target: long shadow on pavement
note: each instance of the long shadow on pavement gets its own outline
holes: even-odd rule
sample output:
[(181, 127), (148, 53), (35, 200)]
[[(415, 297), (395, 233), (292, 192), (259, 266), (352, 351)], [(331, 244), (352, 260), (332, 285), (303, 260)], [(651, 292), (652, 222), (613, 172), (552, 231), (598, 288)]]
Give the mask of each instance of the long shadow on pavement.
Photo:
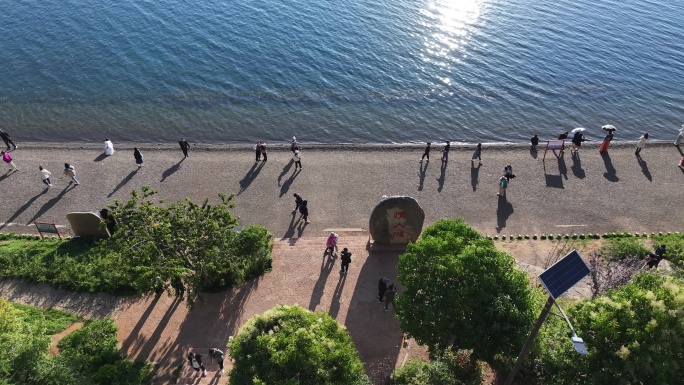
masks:
[(443, 190), (446, 177), (446, 173), (447, 163), (449, 163), (444, 161), (441, 163), (440, 172), (440, 176), (441, 177), (437, 178), (438, 183), (438, 187), (437, 191), (440, 192)]
[(574, 156), (576, 157), (572, 157), (573, 165), (572, 163), (571, 169), (574, 175), (579, 179), (583, 179), (587, 176), (581, 164), (581, 160), (579, 156)]
[(471, 162), (471, 170), (470, 168), (471, 176), (471, 185), (474, 192), (476, 191), (479, 183), (479, 174), (480, 166), (478, 163), (478, 167), (475, 167), (474, 162)]
[(65, 187), (59, 194), (48, 201), (43, 205), (33, 217), (26, 223), (29, 224), (38, 219), (44, 214), (51, 209), (54, 205), (58, 203), (66, 193), (76, 188), (76, 185), (71, 183)]
[(319, 277), (317, 281), (314, 286), (308, 308), (309, 310), (314, 311), (319, 304), (321, 303), (321, 299), (323, 295), (328, 277), (332, 271), (336, 261), (336, 258), (330, 257), (325, 253), (322, 258)]
[(108, 156), (103, 153), (99, 154), (94, 160), (94, 162), (99, 162), (107, 158)]
[(341, 305), (340, 299), (341, 301), (342, 294), (346, 280), (346, 274), (340, 272), (339, 279), (332, 298), (330, 308), (328, 313), (331, 317), (336, 318), (339, 312)]
[(652, 176), (648, 168), (647, 163), (647, 162), (643, 160), (639, 155), (637, 158), (639, 166), (641, 167), (641, 170), (644, 175), (648, 180), (652, 182)]
[(609, 181), (614, 182), (618, 182), (619, 178), (616, 174), (616, 170), (613, 165), (610, 156), (607, 152), (601, 153), (601, 155), (603, 160), (606, 171), (603, 176)]
[(422, 191), (424, 187), (424, 182), (426, 175), (426, 173), (428, 162), (423, 162), (419, 164), (419, 182), (418, 191)]
[[(44, 190), (33, 197), (23, 205), (9, 218), (1, 225), (0, 224), (0, 229), (4, 228), (5, 227), (18, 217), (29, 207), (34, 203), (37, 199), (48, 191), (46, 188), (45, 190)], [(31, 220), (29, 223), (32, 222)]]
[(129, 182), (136, 173), (137, 173), (138, 169), (135, 169), (128, 174), (114, 189), (107, 197), (111, 197), (120, 189)]
[(281, 197), (285, 195), (294, 181), (301, 171), (301, 169), (298, 169), (294, 171), (282, 185), (280, 189), (280, 193), (279, 197)]
[(499, 234), (506, 226), (507, 219), (513, 214), (514, 210), (512, 204), (508, 202), (505, 196), (503, 197), (499, 197), (498, 201), (497, 212), (497, 225), (496, 230)]
[(164, 182), (166, 178), (170, 177), (173, 174), (179, 170), (181, 169), (182, 163), (185, 159), (186, 158), (183, 158), (177, 163), (173, 165), (166, 170), (162, 173), (162, 178), (159, 182)]
[(235, 195), (239, 195), (246, 190), (259, 174), (265, 163), (266, 162), (259, 162), (254, 164), (243, 178), (243, 179), (239, 181), (240, 187), (240, 191)]
[(291, 159), (290, 160), (283, 169), (278, 177), (277, 182), (278, 180), (278, 186), (281, 186), (281, 183), (282, 177), (286, 175), (287, 174), (294, 163), (294, 161), (295, 160)]

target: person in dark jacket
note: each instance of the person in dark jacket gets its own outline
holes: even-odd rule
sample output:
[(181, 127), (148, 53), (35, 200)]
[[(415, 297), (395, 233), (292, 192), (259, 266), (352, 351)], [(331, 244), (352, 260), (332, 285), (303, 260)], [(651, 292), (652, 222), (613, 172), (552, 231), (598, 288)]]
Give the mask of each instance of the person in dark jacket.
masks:
[(188, 152), (190, 148), (190, 146), (188, 142), (187, 142), (185, 138), (181, 138), (181, 139), (179, 142), (180, 147), (184, 155), (184, 159), (188, 157)]
[(539, 140), (538, 135), (535, 134), (530, 140), (532, 148), (532, 149), (536, 149), (539, 143)]
[(579, 150), (581, 147), (582, 142), (586, 140), (585, 139), (581, 131), (577, 131), (574, 135), (572, 139), (573, 149), (572, 147), (571, 153), (578, 154)]
[(351, 259), (352, 253), (348, 251), (348, 248), (343, 248), (342, 252), (341, 253), (341, 268), (340, 272), (343, 273), (347, 273), (348, 271), (349, 264), (351, 263)]
[(391, 303), (393, 308), (395, 307), (394, 301), (396, 294), (396, 288), (395, 284), (391, 284), (388, 288), (387, 292), (385, 294), (385, 298), (384, 311), (387, 311), (389, 307), (390, 302)]
[(256, 160), (257, 163), (261, 161), (261, 152), (260, 143), (262, 142), (257, 142), (254, 147), (255, 152), (255, 156)]
[(134, 149), (134, 157), (138, 168), (141, 168), (143, 164), (143, 156), (139, 149), (136, 146)]
[(305, 199), (299, 206), (299, 211), (301, 215), (301, 216), (307, 224), (311, 222), (309, 221), (308, 220), (308, 203)]
[(212, 361), (215, 359), (217, 362), (222, 374), (224, 373), (224, 352), (219, 349), (215, 348), (211, 348), (210, 350), (209, 348), (209, 355)]
[(442, 162), (448, 162), (448, 158), (450, 149), (450, 141), (446, 141), (446, 144), (443, 150), (442, 151)]
[(0, 138), (2, 138), (6, 145), (9, 152), (10, 148), (10, 145), (12, 145), (14, 150), (18, 149), (17, 148), (17, 147), (11, 139), (10, 140), (10, 135), (6, 132), (2, 130), (0, 130)]
[(390, 280), (387, 278), (382, 278), (379, 280), (378, 287), (378, 294), (379, 302), (383, 302), (384, 301), (384, 297), (387, 290), (388, 289), (387, 284)]
[(296, 213), (299, 208), (306, 200), (298, 193), (294, 193), (293, 195), (295, 199), (295, 202), (296, 206), (293, 210), (292, 212), (293, 214)]
[(661, 245), (651, 254), (649, 255), (650, 259), (647, 263), (648, 268), (651, 269), (654, 267), (657, 268), (661, 260), (664, 259), (666, 249), (666, 245)]
[(190, 352), (187, 358), (191, 366), (196, 372), (199, 376), (201, 369), (201, 372), (202, 376), (206, 376), (207, 374), (205, 366), (203, 364), (202, 360), (202, 356), (193, 352)]
[(259, 147), (263, 158), (262, 162), (266, 162), (267, 160), (267, 150), (266, 145), (264, 141), (260, 141)]
[(424, 153), (421, 158), (420, 162), (422, 163), (425, 157), (426, 158), (427, 156), (427, 162), (429, 162), (429, 155), (431, 147), (431, 142), (427, 142), (426, 149), (425, 147)]

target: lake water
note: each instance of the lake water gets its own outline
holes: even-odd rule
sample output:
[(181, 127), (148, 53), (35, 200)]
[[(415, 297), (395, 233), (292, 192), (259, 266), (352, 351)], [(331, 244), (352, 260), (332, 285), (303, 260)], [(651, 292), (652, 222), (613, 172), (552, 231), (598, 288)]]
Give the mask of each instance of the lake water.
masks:
[(195, 142), (287, 141), (294, 134), (303, 142), (342, 143), (396, 143), (451, 139), (455, 141), (526, 141), (534, 132), (544, 139), (579, 126), (586, 127), (588, 138), (601, 139), (600, 125), (612, 124), (618, 127), (617, 139), (634, 139), (647, 130), (653, 139), (673, 139), (684, 119), (684, 0), (580, 0), (569, 2), (542, 0), (211, 0), (195, 1), (143, 0), (97, 1), (75, 0), (0, 0), (0, 126), (20, 140), (79, 141), (177, 141), (181, 135)]

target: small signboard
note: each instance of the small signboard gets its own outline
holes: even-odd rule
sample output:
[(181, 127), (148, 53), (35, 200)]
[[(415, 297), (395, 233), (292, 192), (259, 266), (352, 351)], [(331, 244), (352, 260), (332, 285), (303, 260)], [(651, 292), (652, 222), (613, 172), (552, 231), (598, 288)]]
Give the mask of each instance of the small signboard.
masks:
[(564, 293), (591, 272), (590, 270), (577, 251), (574, 250), (560, 260), (539, 275), (540, 280), (554, 300)]
[(33, 222), (39, 232), (41, 239), (45, 237), (44, 236), (43, 233), (52, 234), (57, 234), (57, 235), (61, 240), (61, 236), (57, 228), (56, 224), (52, 223), (38, 222), (33, 221), (35, 222)]

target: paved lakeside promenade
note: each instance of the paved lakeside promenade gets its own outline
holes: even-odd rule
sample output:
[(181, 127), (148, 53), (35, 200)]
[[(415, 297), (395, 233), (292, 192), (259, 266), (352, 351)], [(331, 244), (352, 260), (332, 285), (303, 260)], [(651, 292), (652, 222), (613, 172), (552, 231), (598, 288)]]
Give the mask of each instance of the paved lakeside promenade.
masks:
[[(558, 159), (550, 151), (543, 162), (543, 144), (535, 154), (525, 145), (485, 145), (482, 154), (483, 165), (470, 164), (474, 145), (452, 147), (446, 167), (440, 161), (442, 145), (433, 146), (430, 163), (418, 163), (424, 146), (301, 145), (303, 170), (296, 173), (287, 147), (269, 149), (267, 162), (255, 163), (254, 151), (248, 146), (196, 145), (185, 160), (177, 145), (137, 144), (144, 156), (144, 165), (139, 171), (133, 157), (132, 144), (115, 144), (115, 155), (104, 158), (101, 144), (19, 143), (18, 149), (10, 153), (20, 171), (0, 176), (0, 224), (2, 232), (36, 233), (31, 221), (55, 222), (70, 234), (66, 213), (74, 211), (97, 211), (117, 199), (127, 199), (131, 190), (147, 184), (160, 191), (159, 195), (169, 202), (189, 197), (197, 202), (208, 196), (215, 201), (219, 192), (236, 193), (234, 210), (242, 225), (257, 223), (268, 227), (277, 238), (321, 237), (330, 229), (367, 229), (370, 212), (383, 195), (407, 195), (415, 197), (425, 210), (427, 225), (443, 217), (463, 217), (471, 226), (486, 235), (581, 233), (615, 231), (684, 231), (684, 172), (677, 167), (681, 152), (669, 142), (647, 144), (640, 161), (634, 156), (634, 143), (616, 142), (605, 157), (597, 152), (598, 143), (586, 143), (576, 159), (571, 156), (568, 143), (564, 157)], [(309, 201), (309, 225), (290, 214), (294, 205), (293, 192), (299, 192)], [(510, 163), (517, 177), (510, 182), (506, 200), (496, 196), (501, 169)], [(74, 187), (62, 173), (65, 161), (75, 167), (80, 185)], [(53, 187), (47, 190), (41, 180), (39, 164), (52, 172)]]

